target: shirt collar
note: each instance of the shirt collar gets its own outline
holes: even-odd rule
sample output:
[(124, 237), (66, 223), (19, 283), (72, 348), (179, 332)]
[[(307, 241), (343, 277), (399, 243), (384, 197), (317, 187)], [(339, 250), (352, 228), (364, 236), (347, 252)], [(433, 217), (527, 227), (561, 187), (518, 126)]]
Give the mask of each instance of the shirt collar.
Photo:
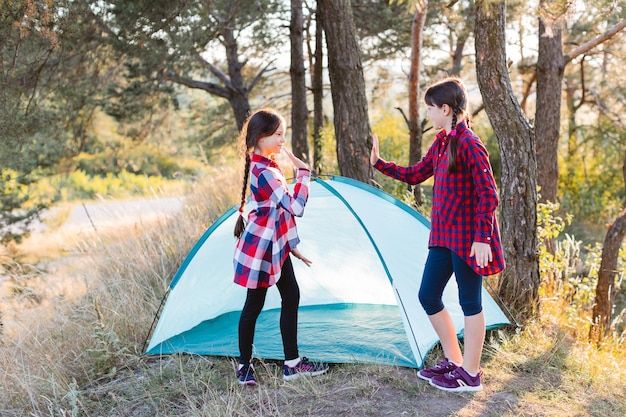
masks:
[(278, 167), (277, 163), (273, 160), (258, 154), (252, 152), (251, 157), (251, 161), (254, 162), (274, 167)]
[[(457, 131), (457, 136), (462, 133), (463, 130), (467, 129), (466, 125), (464, 121), (458, 122), (455, 128)], [(436, 138), (439, 139), (444, 139), (448, 136), (446, 131), (442, 129), (437, 133)]]

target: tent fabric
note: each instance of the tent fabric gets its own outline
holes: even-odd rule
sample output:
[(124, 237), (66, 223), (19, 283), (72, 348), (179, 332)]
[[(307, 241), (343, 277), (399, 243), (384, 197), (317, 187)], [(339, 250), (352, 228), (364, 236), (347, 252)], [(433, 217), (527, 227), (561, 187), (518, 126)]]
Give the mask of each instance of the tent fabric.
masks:
[[(417, 297), (428, 249), (427, 245), (430, 227), (428, 220), (410, 207), (379, 189), (348, 178), (334, 176), (327, 179), (316, 178), (311, 182), (309, 199), (304, 215), (297, 224), (301, 242), (298, 249), (314, 263), (309, 267), (294, 259), (293, 263), (301, 294), (298, 324), (299, 353), (312, 359), (334, 363), (362, 362), (422, 368), (426, 354), (439, 341)], [(234, 206), (216, 220), (194, 246), (172, 280), (168, 296), (146, 351), (147, 354), (187, 353), (235, 357), (239, 356), (237, 329), (239, 316), (245, 300), (246, 289), (233, 283), (232, 259), (235, 243), (232, 231), (238, 214)], [(279, 327), (280, 297), (276, 288), (269, 288), (265, 305), (257, 324), (254, 343), (254, 357), (267, 359), (284, 359)], [(453, 319), (457, 333), (463, 334), (463, 314), (458, 301), (458, 289), (453, 276), (444, 292), (444, 302)], [(509, 321), (487, 291), (483, 288), (483, 306), (488, 329), (506, 325)]]

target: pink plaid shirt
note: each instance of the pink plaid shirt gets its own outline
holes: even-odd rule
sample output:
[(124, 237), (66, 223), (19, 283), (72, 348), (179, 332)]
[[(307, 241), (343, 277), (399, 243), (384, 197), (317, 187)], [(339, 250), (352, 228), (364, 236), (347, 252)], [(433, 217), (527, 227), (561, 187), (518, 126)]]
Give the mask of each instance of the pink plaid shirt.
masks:
[[(447, 149), (449, 141), (444, 131), (440, 131), (425, 156), (416, 164), (409, 167), (401, 166), (379, 159), (374, 166), (385, 175), (410, 184), (419, 184), (434, 175), (433, 197), (431, 217), (431, 229), (428, 247), (445, 247), (450, 249), (465, 261), (477, 273), (484, 276), (496, 274), (505, 268), (505, 264), (495, 212), (499, 201), (497, 189), (488, 157), (488, 153), (480, 139), (462, 123), (456, 126), (458, 137), (456, 173), (448, 173), (448, 156)], [(473, 241), (491, 244), (493, 259), (485, 268), (478, 267), (474, 257), (469, 257)]]
[(283, 263), (291, 250), (297, 246), (300, 241), (297, 232), (295, 218), (303, 215), (309, 192), (310, 170), (299, 169), (293, 195), (289, 193), (286, 180), (279, 167), (274, 161), (256, 154), (252, 154), (250, 168), (251, 208), (243, 235), (237, 242), (233, 261), (235, 272), (234, 282), (248, 288), (267, 288), (275, 284), (280, 275)]

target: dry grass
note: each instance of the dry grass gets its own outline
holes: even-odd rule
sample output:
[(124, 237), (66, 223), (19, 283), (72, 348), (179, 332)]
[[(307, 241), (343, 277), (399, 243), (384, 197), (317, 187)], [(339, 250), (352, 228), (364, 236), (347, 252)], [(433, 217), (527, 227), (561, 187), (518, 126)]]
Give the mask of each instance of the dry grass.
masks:
[[(333, 366), (328, 375), (284, 383), (280, 377), (280, 364), (265, 361), (256, 364), (261, 384), (257, 388), (239, 387), (234, 378), (234, 364), (230, 359), (183, 355), (151, 358), (141, 356), (152, 320), (172, 275), (208, 224), (236, 200), (239, 193), (238, 174), (230, 172), (212, 174), (205, 189), (197, 190), (182, 215), (118, 230), (76, 237), (64, 236), (56, 248), (63, 256), (43, 267), (36, 266), (18, 282), (18, 273), (3, 282), (2, 307), (6, 329), (0, 345), (0, 416), (213, 416), (558, 416), (626, 416), (626, 355), (622, 340), (610, 340), (598, 348), (584, 340), (584, 329), (572, 329), (571, 317), (563, 314), (567, 302), (553, 296), (543, 301), (541, 318), (515, 331), (490, 333), (484, 354), (485, 390), (474, 395), (439, 392), (418, 379), (412, 369), (383, 366), (349, 364)], [(30, 252), (51, 246), (52, 238), (38, 246), (31, 242)], [(428, 358), (429, 363), (438, 358), (437, 349)]]

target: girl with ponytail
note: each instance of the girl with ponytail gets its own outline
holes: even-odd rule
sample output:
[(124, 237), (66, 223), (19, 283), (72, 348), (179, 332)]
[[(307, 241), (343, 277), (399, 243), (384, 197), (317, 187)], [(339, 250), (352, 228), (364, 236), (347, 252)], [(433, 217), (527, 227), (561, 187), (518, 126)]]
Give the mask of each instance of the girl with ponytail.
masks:
[[(307, 165), (284, 147), (286, 124), (284, 118), (273, 109), (261, 109), (250, 116), (245, 123), (241, 133), (245, 158), (245, 165), (238, 220), (234, 232), (237, 242), (233, 261), (235, 272), (234, 282), (247, 288), (247, 296), (241, 315), (238, 328), (240, 356), (236, 374), (240, 385), (257, 385), (254, 369), (251, 364), (254, 334), (257, 319), (264, 305), (267, 289), (276, 284), (282, 300), (280, 326), (284, 349), (285, 361), (283, 369), (285, 381), (304, 375), (316, 376), (329, 370), (326, 364), (310, 362), (307, 358), (300, 358), (297, 341), (297, 319), (300, 294), (290, 257), (290, 253), (310, 267), (311, 262), (296, 249), (300, 241), (297, 232), (295, 218), (303, 215), (308, 196), (310, 177), (310, 171)], [(287, 182), (274, 158), (282, 150), (298, 170), (293, 195), (287, 189)], [(245, 222), (244, 217), (248, 180), (250, 180), (250, 211)]]
[[(437, 388), (448, 391), (482, 391), (480, 363), (486, 329), (481, 297), (483, 276), (495, 274), (503, 270), (505, 265), (495, 212), (499, 201), (498, 193), (486, 149), (481, 141), (470, 128), (466, 88), (459, 78), (448, 77), (426, 89), (424, 100), (428, 108), (428, 117), (438, 131), (433, 143), (424, 157), (412, 167), (400, 166), (380, 158), (378, 139), (374, 133), (371, 160), (374, 167), (386, 175), (410, 184), (418, 184), (433, 176), (434, 180), (428, 257), (425, 265), (419, 292), (419, 300), (440, 339), (445, 358), (433, 367), (419, 370), (417, 375)], [(453, 273), (458, 284), (459, 302), (464, 314), (464, 351), (462, 354), (452, 318), (442, 302), (442, 293)]]

